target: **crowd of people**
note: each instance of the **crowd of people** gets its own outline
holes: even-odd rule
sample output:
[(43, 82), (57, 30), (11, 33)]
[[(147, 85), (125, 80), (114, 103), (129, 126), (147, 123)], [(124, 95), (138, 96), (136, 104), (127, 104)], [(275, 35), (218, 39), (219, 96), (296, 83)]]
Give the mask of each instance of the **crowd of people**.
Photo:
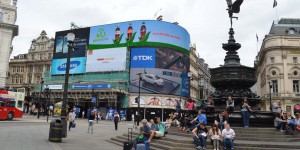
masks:
[(282, 110), (281, 104), (280, 100), (277, 100), (276, 102), (272, 104), (272, 109), (274, 117), (274, 126), (277, 130), (281, 132), (285, 132), (287, 134), (293, 134), (297, 131), (300, 132), (300, 113), (296, 113), (295, 116), (289, 112)]

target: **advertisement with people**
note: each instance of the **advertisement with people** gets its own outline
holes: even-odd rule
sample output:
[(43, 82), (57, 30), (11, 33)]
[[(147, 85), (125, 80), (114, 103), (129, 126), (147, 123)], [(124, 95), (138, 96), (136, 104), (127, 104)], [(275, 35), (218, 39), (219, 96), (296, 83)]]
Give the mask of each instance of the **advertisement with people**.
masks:
[(121, 71), (126, 69), (126, 59), (127, 49), (126, 47), (123, 47), (119, 48), (104, 49), (94, 50), (90, 50), (87, 52), (86, 71), (87, 72), (92, 72), (111, 71)]
[[(85, 69), (86, 65), (85, 66), (86, 61), (86, 57), (77, 57), (75, 58), (71, 58), (70, 61), (70, 68), (69, 73), (72, 74), (78, 74), (85, 73)], [(52, 62), (51, 74), (54, 75), (65, 74), (66, 72), (66, 65), (67, 59), (65, 58), (63, 59), (53, 59)]]
[(190, 36), (188, 32), (182, 27), (178, 25), (167, 22), (162, 21), (148, 20), (140, 20), (136, 21), (124, 22), (118, 23), (105, 25), (95, 26), (90, 28), (89, 48), (90, 50), (97, 49), (104, 49), (118, 47), (141, 46), (148, 46), (169, 47), (173, 48), (184, 53), (189, 54)]

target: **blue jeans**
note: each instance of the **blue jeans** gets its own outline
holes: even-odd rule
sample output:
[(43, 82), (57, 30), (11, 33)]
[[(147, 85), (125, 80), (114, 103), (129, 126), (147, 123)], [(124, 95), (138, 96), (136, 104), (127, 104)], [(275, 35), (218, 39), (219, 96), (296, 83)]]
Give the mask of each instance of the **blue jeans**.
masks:
[(229, 138), (224, 138), (223, 141), (223, 146), (224, 150), (228, 149), (227, 148), (227, 143), (228, 143), (231, 150), (235, 149), (234, 148), (233, 141), (233, 139)]
[(198, 148), (198, 146), (202, 147), (206, 147), (206, 137), (202, 136), (199, 136), (199, 140), (196, 136), (193, 136), (193, 139), (197, 146)]
[(243, 120), (244, 127), (245, 126), (249, 126), (249, 124), (250, 112), (248, 111), (241, 111), (242, 116)]
[(218, 123), (218, 128), (222, 131), (224, 128), (224, 124), (221, 122)]

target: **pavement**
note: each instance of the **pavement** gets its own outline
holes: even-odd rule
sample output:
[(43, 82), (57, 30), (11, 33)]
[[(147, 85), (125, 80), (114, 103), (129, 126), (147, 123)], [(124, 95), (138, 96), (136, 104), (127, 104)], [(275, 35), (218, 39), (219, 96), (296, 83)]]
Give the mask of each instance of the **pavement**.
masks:
[(34, 116), (23, 116), (23, 119), (15, 119), (12, 121), (0, 121), (0, 150), (83, 150), (87, 149), (92, 150), (122, 150), (123, 148), (114, 144), (104, 141), (114, 137), (125, 134), (128, 128), (133, 126), (133, 122), (127, 122), (127, 121), (119, 123), (118, 131), (114, 130), (114, 126), (113, 122), (105, 121), (99, 121), (99, 123), (94, 125), (94, 133), (92, 134), (87, 132), (88, 123), (87, 119), (76, 119), (76, 128), (72, 128), (71, 131), (68, 131), (68, 138), (63, 138), (61, 143), (48, 142), (50, 122), (54, 118), (50, 116), (48, 124), (46, 121), (46, 117), (41, 116), (39, 120)]

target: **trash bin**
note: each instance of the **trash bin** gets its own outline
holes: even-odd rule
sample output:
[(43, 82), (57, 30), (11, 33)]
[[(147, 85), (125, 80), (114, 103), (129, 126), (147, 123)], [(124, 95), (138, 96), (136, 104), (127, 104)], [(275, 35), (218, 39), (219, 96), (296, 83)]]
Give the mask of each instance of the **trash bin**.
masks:
[(62, 133), (63, 125), (60, 119), (55, 119), (51, 121), (50, 124), (49, 135), (49, 139), (47, 139), (51, 142), (61, 142), (62, 140)]

